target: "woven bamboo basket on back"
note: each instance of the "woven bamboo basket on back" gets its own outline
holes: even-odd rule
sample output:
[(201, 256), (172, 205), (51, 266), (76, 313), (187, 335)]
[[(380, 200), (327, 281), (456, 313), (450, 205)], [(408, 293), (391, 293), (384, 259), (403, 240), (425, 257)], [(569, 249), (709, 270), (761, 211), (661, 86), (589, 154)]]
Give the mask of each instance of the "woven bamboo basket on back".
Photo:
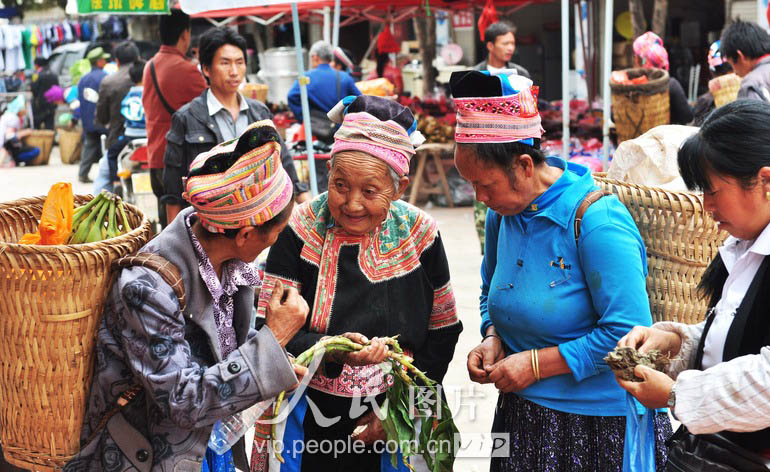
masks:
[(735, 74), (731, 73), (711, 79), (708, 85), (714, 99), (714, 103), (717, 108), (736, 100), (741, 84), (741, 78)]
[(626, 140), (636, 138), (657, 125), (670, 124), (669, 76), (667, 71), (661, 69), (641, 68), (625, 69), (629, 79), (634, 79), (643, 75), (647, 76), (648, 82), (644, 84), (636, 84), (630, 85), (618, 83), (610, 80), (613, 118), (618, 136), (618, 144)]
[(698, 297), (697, 286), (706, 268), (718, 251), (727, 234), (720, 230), (709, 214), (704, 211), (702, 196), (690, 193), (667, 191), (663, 189), (638, 185), (606, 178), (605, 174), (596, 173), (593, 179), (601, 189), (615, 194), (628, 209), (638, 228), (646, 245), (648, 266), (647, 289), (653, 321), (674, 321), (692, 324), (702, 321), (707, 309), (707, 300)]
[[(135, 252), (148, 241), (151, 235), (149, 222), (135, 206), (126, 205), (127, 215), (134, 231), (105, 241), (87, 244), (48, 246), (15, 244), (24, 233), (36, 231), (45, 197), (18, 200), (0, 205), (0, 343), (0, 440), (7, 461), (19, 467), (39, 471), (52, 471), (61, 466), (79, 450), (79, 439), (92, 376), (94, 343), (106, 296), (114, 280), (111, 264), (113, 260)], [(93, 196), (75, 196), (78, 205), (89, 201)]]

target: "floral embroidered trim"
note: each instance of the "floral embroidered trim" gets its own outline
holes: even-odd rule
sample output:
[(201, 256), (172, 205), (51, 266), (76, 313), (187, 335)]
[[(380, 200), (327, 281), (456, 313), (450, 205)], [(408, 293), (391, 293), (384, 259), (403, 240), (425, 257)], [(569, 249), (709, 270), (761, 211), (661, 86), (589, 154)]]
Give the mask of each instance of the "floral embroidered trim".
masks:
[(365, 397), (371, 395), (377, 395), (388, 390), (393, 382), (392, 378), (385, 376), (378, 365), (360, 366), (351, 366), (346, 364), (343, 367), (341, 374), (335, 378), (325, 377), (317, 371), (308, 385), (312, 388), (332, 395), (344, 397)]
[(275, 286), (276, 281), (280, 281), (285, 287), (292, 287), (300, 291), (302, 286), (298, 281), (282, 277), (271, 273), (265, 272), (259, 296), (257, 310), (257, 317), (265, 318), (267, 306), (272, 295), (273, 289)]
[(434, 291), (434, 297), (432, 310), (429, 321), (428, 330), (434, 330), (457, 324), (459, 321), (457, 314), (456, 303), (451, 283), (447, 282), (448, 283)]
[(435, 242), (438, 232), (436, 222), (422, 211), (402, 201), (393, 202), (386, 218), (382, 225), (369, 234), (361, 235), (350, 235), (340, 228), (331, 225), (332, 220), (329, 213), (326, 194), (310, 202), (302, 205), (292, 215), (289, 224), (295, 233), (304, 243), (300, 256), (304, 260), (318, 267), (319, 271), (311, 318), (310, 329), (315, 332), (326, 333), (330, 322), (337, 280), (337, 270), (340, 250), (343, 245), (359, 245), (358, 265), (361, 271), (372, 284), (407, 275), (421, 266), (419, 256)]
[[(352, 366), (345, 364), (341, 373), (337, 378), (330, 378), (323, 376), (320, 372), (316, 372), (309, 385), (312, 388), (332, 395), (351, 398), (354, 397), (364, 397), (372, 395), (377, 395), (385, 392), (393, 385), (393, 379), (389, 376), (385, 375), (379, 365), (359, 366)], [(412, 357), (412, 351), (405, 349), (404, 351), (406, 355)]]

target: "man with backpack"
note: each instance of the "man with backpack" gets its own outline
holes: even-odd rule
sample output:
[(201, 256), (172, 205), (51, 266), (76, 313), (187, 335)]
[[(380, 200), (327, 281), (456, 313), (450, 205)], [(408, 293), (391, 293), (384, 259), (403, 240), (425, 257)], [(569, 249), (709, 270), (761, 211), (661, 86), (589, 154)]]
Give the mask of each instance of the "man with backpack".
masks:
[(159, 202), (164, 193), (163, 186), (164, 156), (166, 145), (166, 135), (171, 126), (171, 117), (174, 112), (201, 94), (207, 85), (196, 65), (186, 57), (191, 39), (190, 17), (180, 10), (172, 9), (170, 14), (160, 17), (160, 34), (162, 46), (159, 51), (150, 61), (144, 71), (142, 101), (145, 113), (148, 144), (149, 165), (153, 192), (158, 200), (158, 209), (160, 224), (165, 227), (167, 221), (165, 207)]

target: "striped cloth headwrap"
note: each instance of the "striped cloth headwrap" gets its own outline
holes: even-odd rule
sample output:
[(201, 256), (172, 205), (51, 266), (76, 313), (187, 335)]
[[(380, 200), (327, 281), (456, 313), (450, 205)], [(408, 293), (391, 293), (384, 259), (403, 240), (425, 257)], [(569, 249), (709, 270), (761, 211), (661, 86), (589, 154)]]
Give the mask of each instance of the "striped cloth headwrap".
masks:
[[(191, 175), (185, 179), (185, 191), (182, 196), (195, 208), (201, 223), (208, 231), (221, 233), (228, 229), (236, 229), (248, 226), (258, 226), (270, 220), (284, 209), (293, 197), (293, 189), (291, 180), (281, 163), (281, 148), (274, 125), (269, 119), (251, 124), (238, 139), (220, 144), (208, 151), (197, 156), (190, 166)], [(220, 172), (203, 175), (193, 175), (193, 171), (204, 166), (210, 159), (237, 152), (245, 147), (246, 151), (228, 168)], [(275, 140), (255, 140), (255, 133), (262, 127), (268, 127), (267, 134)]]
[(417, 124), (410, 110), (394, 101), (378, 97), (364, 95), (357, 97), (347, 97), (338, 103), (328, 114), (331, 121), (342, 124), (334, 136), (334, 142), (331, 152), (332, 156), (343, 151), (361, 151), (383, 160), (401, 176), (408, 174), (410, 158), (415, 154), (415, 148), (424, 142), (424, 138), (420, 132), (415, 130)]
[(669, 63), (668, 54), (663, 45), (663, 40), (657, 34), (648, 31), (637, 38), (633, 43), (634, 54), (641, 60), (642, 67), (649, 68), (669, 69)]
[(537, 98), (540, 87), (534, 86), (514, 94), (496, 97), (476, 97), (454, 98), (454, 102), (457, 110), (457, 121), (455, 131), (455, 141), (459, 143), (504, 143), (521, 141), (533, 138), (540, 139), (543, 133), (540, 117), (537, 106)]

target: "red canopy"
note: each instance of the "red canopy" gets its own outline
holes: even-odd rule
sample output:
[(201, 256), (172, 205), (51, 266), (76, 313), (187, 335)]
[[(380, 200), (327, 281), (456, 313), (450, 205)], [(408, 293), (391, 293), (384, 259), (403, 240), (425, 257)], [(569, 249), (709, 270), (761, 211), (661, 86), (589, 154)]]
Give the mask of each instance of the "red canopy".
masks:
[[(426, 0), (341, 0), (341, 16), (349, 17), (340, 26), (358, 21), (368, 20), (379, 21), (401, 21), (426, 10)], [(215, 18), (257, 16), (264, 18), (271, 18), (282, 13), (286, 15), (284, 21), (290, 21), (290, 1), (283, 4), (214, 10), (210, 10), (190, 15), (195, 18)], [(428, 0), (427, 5), (430, 9), (441, 10), (463, 10), (471, 8), (483, 8), (486, 0)], [(303, 1), (297, 3), (298, 11), (302, 17), (327, 7), (334, 8), (334, 0), (320, 0), (318, 1)], [(495, 0), (495, 6), (502, 9), (504, 14), (506, 8), (514, 7), (518, 9), (532, 4), (549, 3), (555, 0)]]

